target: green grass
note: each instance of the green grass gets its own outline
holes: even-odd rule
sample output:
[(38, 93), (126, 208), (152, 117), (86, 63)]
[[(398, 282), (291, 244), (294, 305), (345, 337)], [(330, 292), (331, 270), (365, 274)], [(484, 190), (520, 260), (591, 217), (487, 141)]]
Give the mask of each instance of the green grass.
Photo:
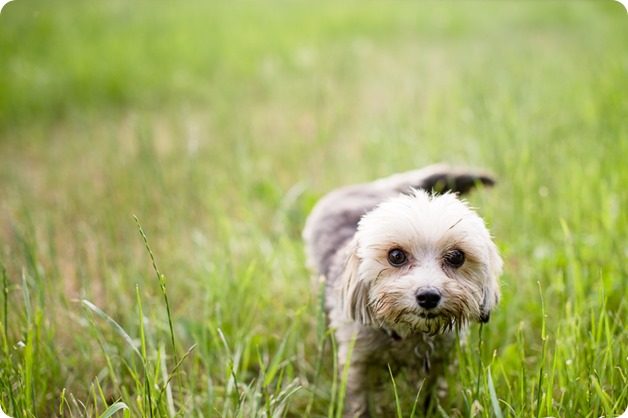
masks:
[[(506, 261), (502, 302), (486, 327), (472, 326), (468, 343), (456, 351), (457, 365), (447, 377), (450, 392), (434, 409), (434, 417), (613, 417), (628, 407), (628, 246), (628, 170), (625, 163), (628, 152), (628, 17), (621, 4), (612, 1), (426, 2), (220, 2), (106, 1), (101, 2), (14, 0), (0, 13), (0, 273), (2, 285), (0, 328), (0, 407), (12, 417), (162, 416), (337, 416), (344, 396), (317, 290), (305, 266), (300, 232), (309, 210), (323, 194), (335, 187), (441, 161), (491, 170), (499, 178), (497, 187), (470, 195), (471, 202), (487, 220)], [(391, 379), (379, 396), (389, 416), (412, 416), (419, 387), (407, 383), (403, 373)]]

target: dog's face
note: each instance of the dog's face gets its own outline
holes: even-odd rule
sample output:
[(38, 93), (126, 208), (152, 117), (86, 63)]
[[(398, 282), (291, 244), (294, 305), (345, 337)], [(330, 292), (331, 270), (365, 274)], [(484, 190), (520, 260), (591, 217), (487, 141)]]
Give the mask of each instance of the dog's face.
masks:
[(362, 323), (387, 326), (403, 336), (417, 332), (426, 332), (432, 334), (463, 325), (469, 321), (487, 322), (492, 309), (499, 299), (499, 285), (497, 279), (501, 273), (502, 261), (482, 219), (453, 194), (432, 195), (418, 189), (413, 195), (401, 196), (383, 203), (361, 219), (354, 239), (353, 246), (341, 283), (341, 300), (347, 317)]

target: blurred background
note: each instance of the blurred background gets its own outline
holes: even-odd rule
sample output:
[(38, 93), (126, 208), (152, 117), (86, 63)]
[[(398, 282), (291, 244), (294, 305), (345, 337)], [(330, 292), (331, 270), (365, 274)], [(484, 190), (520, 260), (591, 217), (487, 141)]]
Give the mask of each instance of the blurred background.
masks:
[[(497, 177), (497, 187), (470, 195), (471, 202), (487, 220), (506, 259), (502, 306), (484, 332), (484, 352), (469, 351), (451, 385), (476, 388), (441, 403), (442, 416), (551, 416), (616, 416), (628, 405), (626, 303), (628, 113), (628, 14), (616, 1), (477, 1), (459, 2), (299, 1), (73, 1), (13, 0), (0, 13), (0, 264), (4, 286), (2, 324), (3, 352), (0, 405), (12, 416), (96, 416), (118, 401), (135, 415), (172, 416), (185, 410), (195, 416), (333, 416), (337, 401), (329, 337), (324, 330), (317, 294), (304, 261), (300, 234), (305, 218), (316, 201), (333, 188), (439, 162), (485, 169)], [(145, 232), (156, 263), (151, 260), (134, 215)], [(167, 295), (164, 300), (159, 274), (165, 274)], [(174, 374), (172, 389), (160, 378)], [(496, 385), (486, 379), (491, 364)], [(491, 386), (500, 402), (492, 404)], [(410, 405), (417, 391), (407, 391)], [(100, 307), (100, 314), (81, 301)]]

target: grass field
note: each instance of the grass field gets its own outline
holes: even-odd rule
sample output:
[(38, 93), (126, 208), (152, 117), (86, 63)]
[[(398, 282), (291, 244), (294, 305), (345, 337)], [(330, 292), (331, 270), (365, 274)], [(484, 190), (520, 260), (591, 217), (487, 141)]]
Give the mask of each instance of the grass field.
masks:
[[(336, 379), (333, 346), (303, 254), (300, 232), (310, 208), (329, 189), (441, 161), (490, 170), (498, 179), (497, 188), (477, 191), (468, 198), (488, 222), (506, 261), (501, 304), (486, 327), (472, 326), (469, 341), (455, 353), (458, 364), (447, 377), (451, 389), (434, 414), (445, 417), (616, 417), (628, 408), (628, 165), (628, 14), (614, 1), (357, 2), (253, 1), (67, 1), (14, 0), (0, 14), (0, 281), (0, 407), (12, 417), (79, 416), (338, 417), (342, 402), (342, 382)], [(418, 389), (396, 375), (397, 403), (392, 380), (381, 392), (386, 416), (410, 416)]]

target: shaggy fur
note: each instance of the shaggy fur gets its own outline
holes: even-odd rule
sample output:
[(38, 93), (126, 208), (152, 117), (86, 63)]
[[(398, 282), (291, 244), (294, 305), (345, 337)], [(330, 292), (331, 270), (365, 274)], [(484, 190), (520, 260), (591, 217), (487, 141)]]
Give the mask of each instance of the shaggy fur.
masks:
[(355, 344), (351, 353), (347, 384), (347, 416), (369, 416), (368, 395), (389, 368), (409, 367), (419, 380), (425, 379), (423, 392), (429, 392), (449, 360), (447, 356), (456, 337), (456, 330), (463, 338), (465, 327), (470, 321), (487, 322), (499, 298), (498, 278), (501, 273), (502, 261), (482, 219), (452, 192), (465, 193), (478, 184), (493, 185), (493, 179), (480, 173), (438, 165), (396, 175), (369, 183), (345, 187), (331, 192), (316, 205), (308, 219), (303, 233), (309, 266), (326, 280), (325, 303), (330, 326), (334, 329), (338, 348), (339, 369), (343, 370), (353, 339)]

